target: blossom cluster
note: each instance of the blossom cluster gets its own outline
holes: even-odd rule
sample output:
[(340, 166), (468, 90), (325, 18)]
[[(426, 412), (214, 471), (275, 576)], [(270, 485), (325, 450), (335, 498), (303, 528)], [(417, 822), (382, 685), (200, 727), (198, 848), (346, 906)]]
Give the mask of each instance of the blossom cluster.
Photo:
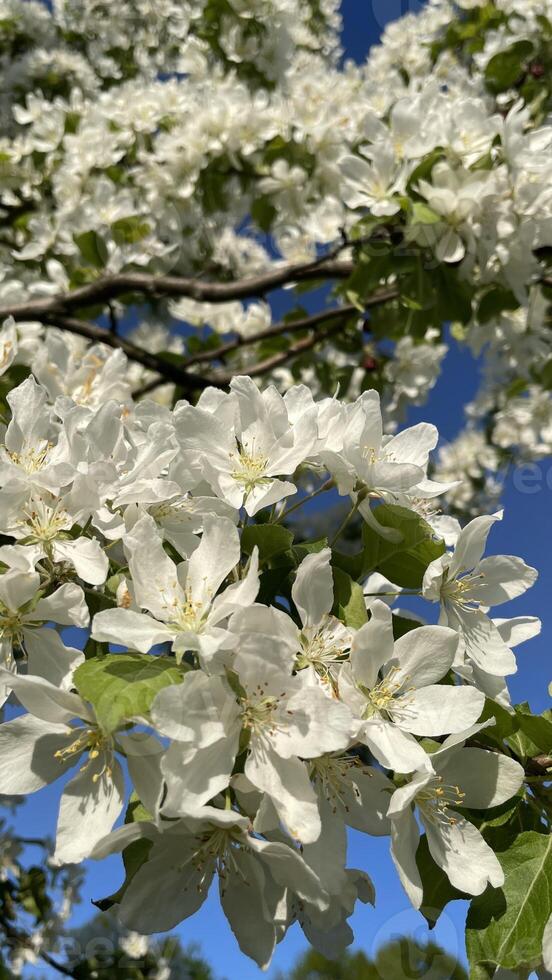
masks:
[[(437, 0), (389, 25), (362, 66), (341, 59), (339, 4), (334, 0), (209, 0), (119, 3), (116, 11), (102, 0), (56, 0), (55, 4), (2, 0), (0, 7), (0, 59), (5, 83), (0, 103), (0, 214), (7, 230), (0, 240), (0, 307), (5, 309), (32, 298), (55, 296), (100, 276), (135, 270), (192, 275), (208, 267), (212, 275), (235, 279), (287, 263), (312, 259), (337, 242), (381, 230), (401, 237), (399, 256), (391, 249), (387, 266), (379, 259), (364, 292), (397, 282), (400, 301), (386, 305), (367, 348), (360, 318), (343, 348), (332, 339), (319, 346), (310, 361), (279, 368), (272, 375), (282, 392), (299, 379), (321, 393), (331, 393), (338, 382), (351, 401), (369, 384), (385, 390), (384, 411), (389, 429), (403, 421), (408, 402), (422, 403), (439, 376), (446, 349), (442, 320), (461, 318), (455, 334), (486, 362), (482, 388), (469, 413), (469, 425), (488, 435), (485, 472), (499, 470), (505, 455), (539, 456), (549, 443), (550, 390), (543, 366), (549, 358), (549, 288), (545, 284), (552, 225), (549, 59), (552, 18), (551, 0), (526, 3), (521, 0)], [(152, 348), (186, 354), (181, 337), (170, 333), (173, 323), (246, 337), (271, 326), (272, 310), (265, 300), (217, 304), (165, 297), (154, 304), (138, 341)], [(430, 294), (433, 277), (444, 276), (441, 292), (460, 296), (459, 311), (436, 309)], [(241, 351), (233, 355), (236, 373), (249, 373)], [(157, 395), (169, 405), (174, 389), (165, 385)], [(464, 488), (479, 494), (466, 466)], [(2, 347), (12, 343), (10, 327), (2, 326)], [(152, 380), (137, 369), (135, 387)], [(538, 404), (537, 422), (522, 423)], [(359, 311), (366, 295), (354, 285)], [(405, 283), (398, 273), (405, 261)]]
[[(172, 410), (149, 399), (136, 402), (115, 393), (113, 372), (105, 371), (102, 390), (88, 403), (30, 375), (6, 396), (10, 415), (0, 447), (0, 622), (3, 700), (23, 707), (0, 725), (0, 792), (26, 796), (59, 779), (61, 791), (54, 865), (73, 864), (119, 851), (132, 855), (132, 872), (112, 900), (125, 927), (143, 934), (166, 930), (198, 911), (217, 877), (222, 906), (243, 952), (265, 967), (291, 924), (298, 920), (312, 945), (333, 956), (353, 940), (348, 920), (357, 901), (374, 902), (374, 886), (366, 871), (347, 867), (347, 827), (389, 839), (399, 878), (416, 909), (423, 903), (423, 884), (416, 861), (421, 821), (433, 860), (463, 894), (476, 895), (505, 881), (500, 863), (469, 814), (501, 805), (519, 792), (525, 773), (517, 760), (476, 743), (496, 722), (491, 709), (512, 712), (505, 679), (517, 670), (513, 648), (539, 631), (534, 618), (493, 619), (491, 609), (526, 592), (537, 572), (515, 556), (483, 557), (489, 532), (502, 515), (478, 516), (464, 527), (436, 511), (435, 501), (456, 486), (427, 478), (429, 455), (438, 442), (436, 427), (422, 423), (390, 435), (384, 432), (379, 394), (371, 389), (349, 404), (330, 397), (316, 400), (304, 385), (292, 386), (283, 397), (272, 384), (261, 391), (248, 376), (236, 376), (228, 391), (208, 387), (195, 404), (180, 400)], [(296, 541), (286, 526), (286, 515), (323, 493), (334, 493), (344, 504), (349, 518), (361, 518), (364, 547), (359, 571), (335, 541)], [(404, 569), (415, 563), (421, 599), (439, 608), (439, 626), (398, 615), (389, 601), (402, 594)], [(297, 491), (306, 473), (314, 488), (309, 495)]]

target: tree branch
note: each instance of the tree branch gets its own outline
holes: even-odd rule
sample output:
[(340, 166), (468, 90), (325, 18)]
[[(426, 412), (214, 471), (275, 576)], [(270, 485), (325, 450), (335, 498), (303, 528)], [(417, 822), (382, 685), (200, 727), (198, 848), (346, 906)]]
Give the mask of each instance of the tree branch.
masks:
[(220, 303), (261, 296), (282, 286), (297, 282), (348, 278), (354, 268), (354, 263), (323, 258), (313, 262), (282, 267), (260, 275), (228, 283), (205, 282), (199, 279), (170, 276), (159, 276), (143, 273), (125, 273), (103, 278), (65, 294), (32, 300), (23, 303), (0, 307), (0, 321), (11, 316), (17, 321), (43, 318), (49, 315), (65, 314), (94, 305), (105, 305), (111, 300), (128, 293), (140, 293), (148, 297), (190, 298), (202, 302)]
[[(341, 320), (324, 331), (316, 333), (289, 346), (287, 350), (281, 352), (253, 365), (247, 366), (242, 369), (244, 373), (251, 377), (257, 377), (268, 372), (285, 363), (294, 357), (307, 351), (331, 337), (341, 326)], [(224, 374), (218, 373), (213, 376), (217, 384), (227, 386), (234, 376), (235, 372), (228, 372)]]
[(340, 320), (354, 316), (362, 318), (366, 310), (397, 298), (398, 293), (394, 288), (374, 294), (365, 301), (365, 310), (361, 311), (355, 306), (351, 304), (318, 313), (299, 319), (277, 323), (269, 328), (247, 336), (240, 336), (229, 342), (209, 351), (203, 351), (187, 359), (182, 366), (187, 367), (198, 363), (209, 362), (219, 359), (238, 348), (255, 344), (282, 334), (295, 332), (314, 328), (326, 322), (336, 319)]
[(54, 314), (41, 317), (44, 323), (84, 337), (94, 342), (98, 342), (123, 351), (129, 359), (162, 376), (164, 380), (172, 382), (189, 391), (200, 390), (210, 386), (224, 386), (215, 380), (188, 372), (183, 368), (139, 347), (124, 339), (94, 324), (70, 317)]
[[(295, 320), (276, 323), (271, 327), (248, 336), (239, 336), (216, 348), (199, 352), (193, 355), (182, 362), (182, 367), (186, 368), (201, 363), (210, 363), (223, 358), (229, 353), (246, 346), (250, 346), (283, 334), (291, 333), (315, 328), (326, 322), (337, 320), (341, 323), (345, 319), (355, 316), (362, 318), (368, 310), (374, 307), (396, 299), (398, 294), (395, 288), (386, 290), (382, 290), (365, 300), (365, 308), (362, 312), (352, 304), (314, 314), (310, 316)], [(145, 395), (164, 383), (164, 378), (153, 380), (133, 393), (137, 397)], [(287, 356), (294, 356), (288, 350)]]
[(45, 950), (36, 949), (29, 935), (15, 928), (5, 921), (2, 921), (1, 925), (6, 935), (6, 940), (9, 946), (16, 949), (19, 946), (27, 949), (31, 951), (53, 969), (63, 975), (74, 978), (78, 980), (78, 975), (72, 970), (59, 962)]

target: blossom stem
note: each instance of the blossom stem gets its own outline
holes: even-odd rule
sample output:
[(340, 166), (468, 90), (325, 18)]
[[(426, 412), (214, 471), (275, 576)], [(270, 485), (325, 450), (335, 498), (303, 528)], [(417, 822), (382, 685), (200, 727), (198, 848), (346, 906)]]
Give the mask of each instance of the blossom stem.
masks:
[(275, 520), (271, 520), (271, 523), (278, 523), (307, 503), (314, 499), (319, 495), (333, 488), (334, 484), (334, 480), (330, 479), (321, 486), (282, 512)]
[(358, 501), (350, 510), (342, 523), (338, 528), (336, 533), (330, 543), (330, 547), (333, 548), (345, 530), (356, 513), (358, 509)]

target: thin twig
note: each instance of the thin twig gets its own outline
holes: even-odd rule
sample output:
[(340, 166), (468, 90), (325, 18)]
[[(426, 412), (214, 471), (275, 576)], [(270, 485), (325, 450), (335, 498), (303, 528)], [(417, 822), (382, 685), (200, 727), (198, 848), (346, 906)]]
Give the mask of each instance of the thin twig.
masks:
[(360, 311), (357, 307), (351, 304), (318, 313), (299, 319), (277, 323), (269, 328), (247, 336), (240, 336), (210, 351), (203, 351), (186, 359), (182, 366), (186, 367), (207, 361), (211, 362), (222, 357), (236, 349), (262, 342), (282, 334), (311, 329), (329, 321), (356, 316), (362, 319), (364, 312), (374, 307), (396, 299), (398, 294), (396, 289), (387, 289), (376, 293), (365, 300), (364, 311)]
[[(323, 342), (336, 333), (340, 326), (340, 322), (327, 329), (303, 339), (288, 347), (286, 351), (283, 351), (255, 364), (244, 366), (241, 370), (250, 377), (258, 377), (286, 363), (291, 359), (311, 349), (318, 344)], [(228, 385), (234, 376), (236, 372), (227, 372), (225, 373), (216, 373), (212, 376), (219, 387)]]
[(0, 928), (5, 931), (7, 943), (13, 948), (17, 948), (17, 946), (21, 946), (31, 951), (53, 969), (65, 976), (72, 977), (78, 980), (78, 974), (59, 962), (47, 952), (44, 950), (36, 949), (29, 935), (13, 927), (7, 921), (2, 921)]

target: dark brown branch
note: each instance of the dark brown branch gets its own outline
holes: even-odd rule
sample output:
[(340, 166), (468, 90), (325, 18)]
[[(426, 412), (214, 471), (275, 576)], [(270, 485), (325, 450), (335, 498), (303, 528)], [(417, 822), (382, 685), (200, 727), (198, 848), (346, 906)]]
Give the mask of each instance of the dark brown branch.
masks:
[(189, 372), (177, 365), (137, 346), (126, 340), (94, 324), (74, 318), (56, 314), (50, 314), (41, 318), (46, 325), (54, 326), (67, 331), (84, 337), (94, 342), (98, 342), (123, 351), (129, 359), (162, 376), (164, 380), (172, 382), (189, 391), (201, 390), (209, 386), (224, 386), (216, 380), (200, 376)]
[[(293, 358), (311, 349), (318, 344), (323, 342), (336, 333), (341, 326), (341, 321), (327, 329), (296, 342), (285, 350), (253, 365), (246, 366), (241, 369), (243, 373), (251, 377), (257, 377), (266, 373), (287, 362)], [(228, 385), (234, 376), (236, 372), (229, 372), (224, 374), (217, 374), (213, 376), (218, 385)]]
[(187, 367), (204, 362), (212, 362), (239, 348), (252, 345), (280, 335), (314, 328), (328, 321), (345, 319), (355, 316), (362, 318), (366, 310), (397, 298), (397, 292), (394, 288), (377, 293), (365, 300), (365, 310), (361, 311), (354, 305), (346, 305), (330, 310), (320, 312), (304, 318), (278, 323), (267, 329), (248, 336), (241, 336), (218, 347), (209, 351), (203, 351), (185, 360), (182, 366)]
[[(355, 316), (362, 319), (368, 310), (374, 307), (396, 299), (398, 295), (396, 289), (392, 288), (387, 290), (381, 290), (365, 300), (365, 309), (361, 312), (355, 305), (347, 305), (299, 319), (286, 322), (280, 322), (267, 329), (245, 337), (239, 336), (216, 348), (200, 352), (188, 358), (182, 362), (182, 367), (186, 368), (201, 363), (211, 363), (222, 358), (237, 349), (263, 342), (276, 336), (315, 328), (326, 322), (336, 320), (340, 321)], [(139, 397), (149, 393), (164, 383), (164, 378), (152, 380), (134, 393), (135, 397)]]
[(210, 283), (198, 279), (170, 276), (159, 276), (143, 273), (126, 273), (99, 279), (95, 282), (79, 288), (67, 294), (33, 300), (0, 308), (0, 321), (11, 316), (17, 321), (29, 319), (41, 319), (51, 314), (65, 314), (91, 306), (104, 305), (121, 295), (137, 293), (149, 297), (189, 298), (203, 302), (219, 303), (261, 296), (279, 287), (297, 282), (348, 278), (354, 268), (353, 263), (331, 259), (322, 259), (305, 264), (290, 265), (256, 276), (229, 283)]

